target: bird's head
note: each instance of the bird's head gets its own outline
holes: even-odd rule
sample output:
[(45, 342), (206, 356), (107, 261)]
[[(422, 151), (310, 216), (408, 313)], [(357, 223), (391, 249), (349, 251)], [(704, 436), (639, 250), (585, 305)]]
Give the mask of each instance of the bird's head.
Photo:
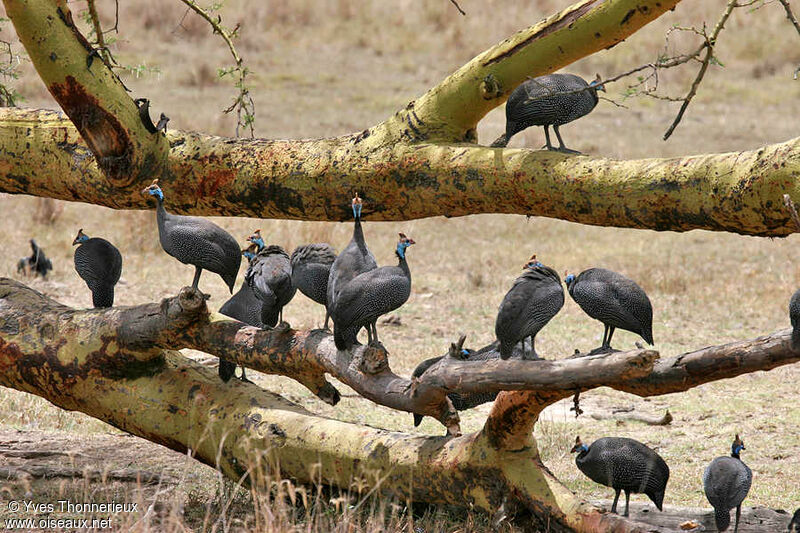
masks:
[(738, 458), (740, 451), (746, 449), (744, 445), (743, 441), (737, 433), (731, 447), (731, 455)]
[(565, 278), (565, 284), (566, 284), (568, 288), (570, 288), (575, 279), (575, 275), (574, 274), (570, 274), (565, 269), (565, 274), (564, 272)]
[(89, 240), (89, 237), (85, 234), (83, 233), (82, 228), (81, 228), (74, 239), (72, 245), (76, 245), (80, 244)]
[(397, 244), (396, 252), (399, 258), (405, 258), (405, 250), (411, 245), (415, 244), (415, 241), (404, 234), (399, 232), (399, 240)]
[(142, 195), (147, 195), (154, 196), (160, 200), (164, 200), (164, 196), (162, 191), (158, 184), (158, 179), (154, 179), (152, 183), (146, 188), (141, 191)]
[(245, 256), (248, 260), (252, 260), (256, 255), (258, 250), (258, 246), (256, 244), (252, 243), (249, 246), (241, 251), (243, 256)]
[(258, 252), (266, 246), (259, 229), (256, 229), (252, 235), (248, 237), (248, 241), (256, 245)]
[(351, 206), (352, 204), (353, 215), (355, 219), (360, 219), (361, 215), (362, 208), (363, 202), (356, 191), (352, 200)]
[(537, 254), (533, 254), (523, 267), (523, 269), (527, 269), (525, 268), (531, 269), (544, 266), (542, 263), (537, 260), (536, 255)]
[(604, 86), (605, 85), (601, 83), (602, 79), (600, 75), (596, 73), (596, 77), (589, 85), (594, 88), (598, 91), (606, 92), (606, 90)]
[(584, 444), (582, 442), (579, 436), (576, 436), (575, 444), (572, 448), (570, 452), (571, 453), (579, 453), (583, 452), (588, 451), (588, 447)]

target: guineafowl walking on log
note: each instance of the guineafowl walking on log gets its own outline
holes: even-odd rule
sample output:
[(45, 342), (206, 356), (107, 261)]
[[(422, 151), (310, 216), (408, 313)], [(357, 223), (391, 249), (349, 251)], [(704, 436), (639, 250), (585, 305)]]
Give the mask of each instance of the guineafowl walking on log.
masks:
[(630, 493), (645, 493), (661, 512), (666, 487), (669, 477), (669, 468), (665, 461), (653, 450), (635, 439), (616, 437), (605, 437), (596, 440), (588, 447), (577, 437), (571, 452), (576, 454), (576, 465), (587, 477), (600, 484), (611, 487), (615, 490), (615, 497), (612, 506), (611, 512), (616, 513), (620, 492), (624, 490), (626, 498), (625, 516), (629, 516), (629, 503)]
[[(224, 315), (254, 327), (262, 328), (261, 315), (261, 302), (256, 296), (245, 280), (238, 291), (228, 300), (224, 303), (219, 312)], [(220, 359), (219, 364), (219, 375), (222, 380), (226, 382), (235, 374), (236, 363)], [(252, 244), (252, 248), (242, 250), (242, 254), (250, 261), (255, 257), (255, 252), (256, 246)], [(241, 380), (247, 381), (244, 365), (242, 369)]]
[[(500, 358), (505, 359), (510, 358), (515, 345), (522, 342), (523, 359), (537, 359), (534, 343), (536, 334), (557, 314), (564, 304), (564, 293), (560, 278), (554, 270), (537, 261), (535, 255), (523, 266), (523, 274), (517, 278), (501, 303), (496, 320), (495, 329), (496, 336), (500, 344)], [(531, 349), (529, 355), (525, 350), (525, 338), (530, 338)]]
[(245, 280), (261, 303), (260, 320), (266, 327), (273, 327), (283, 322), (282, 309), (294, 297), (296, 290), (292, 283), (290, 257), (281, 246), (273, 245), (266, 246), (260, 234), (260, 230), (256, 230), (249, 239), (252, 244), (250, 251), (257, 253), (251, 261), (245, 276)]
[(738, 532), (738, 528), (741, 511), (741, 504), (748, 494), (752, 481), (752, 470), (740, 460), (740, 451), (745, 449), (744, 444), (737, 433), (731, 447), (731, 456), (716, 457), (704, 471), (703, 476), (704, 491), (708, 500), (714, 508), (715, 523), (719, 532), (726, 531), (730, 524), (730, 510), (736, 507), (736, 517), (734, 533)]
[(165, 252), (184, 263), (194, 265), (195, 271), (192, 287), (197, 289), (201, 273), (203, 269), (220, 274), (232, 294), (241, 261), (241, 252), (237, 241), (227, 232), (212, 222), (202, 218), (169, 214), (163, 206), (164, 196), (156, 178), (151, 185), (143, 190), (141, 194), (153, 196), (157, 199), (157, 220), (160, 243)]
[(357, 332), (363, 327), (367, 328), (369, 344), (379, 344), (376, 325), (377, 319), (382, 315), (390, 312), (402, 306), (410, 296), (411, 280), (410, 270), (406, 258), (406, 249), (416, 242), (400, 233), (396, 251), (398, 266), (384, 266), (360, 274), (338, 289), (339, 293), (331, 312), (334, 325), (334, 340), (338, 350), (347, 350), (357, 343)]
[(90, 239), (80, 228), (73, 242), (73, 246), (77, 245), (74, 254), (74, 266), (79, 275), (86, 283), (92, 293), (93, 307), (98, 308), (113, 307), (115, 286), (120, 279), (122, 268), (122, 256), (118, 249), (107, 240), (95, 237)]
[(329, 314), (327, 307), (327, 289), (331, 268), (336, 258), (336, 251), (327, 243), (315, 243), (297, 247), (291, 255), (292, 283), (302, 293), (314, 301), (326, 307), (324, 329), (328, 330)]
[[(580, 153), (565, 146), (558, 128), (591, 112), (598, 103), (597, 90), (605, 91), (598, 75), (596, 80), (588, 83), (580, 77), (572, 74), (550, 74), (525, 81), (512, 92), (506, 104), (506, 132), (490, 146), (497, 147), (505, 147), (513, 135), (531, 126), (543, 126), (546, 138), (546, 149), (569, 153)], [(548, 127), (552, 125), (559, 142), (559, 148), (554, 148), (551, 143)]]
[(369, 250), (365, 241), (361, 221), (361, 214), (363, 202), (356, 192), (351, 204), (355, 222), (352, 239), (345, 248), (336, 258), (331, 267), (327, 288), (327, 303), (328, 313), (331, 314), (339, 294), (343, 287), (353, 279), (363, 273), (377, 268), (377, 263), (373, 255)]
[(32, 252), (31, 256), (21, 258), (17, 264), (17, 272), (26, 275), (33, 273), (34, 277), (39, 276), (46, 280), (48, 272), (53, 269), (52, 262), (46, 256), (43, 249), (40, 248), (34, 239), (29, 240)]
[(616, 327), (639, 334), (648, 344), (653, 345), (652, 326), (652, 305), (644, 290), (632, 280), (618, 273), (602, 268), (592, 268), (582, 272), (577, 276), (570, 274), (566, 276), (565, 281), (572, 299), (591, 317), (602, 322), (605, 327), (601, 350), (611, 351), (611, 339)]
[(793, 295), (790, 300), (789, 307), (790, 320), (792, 327), (792, 348), (796, 350), (800, 349), (800, 288)]

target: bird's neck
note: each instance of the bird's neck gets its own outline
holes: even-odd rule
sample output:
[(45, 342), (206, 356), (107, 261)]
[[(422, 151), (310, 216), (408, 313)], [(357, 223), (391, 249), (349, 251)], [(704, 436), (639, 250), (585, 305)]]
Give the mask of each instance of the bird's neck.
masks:
[(364, 240), (364, 236), (360, 217), (356, 217), (355, 222), (353, 236), (353, 240), (357, 241), (360, 245), (365, 242)]
[(162, 198), (156, 195), (157, 203), (157, 220), (160, 226), (162, 225), (166, 217), (167, 213), (164, 207)]

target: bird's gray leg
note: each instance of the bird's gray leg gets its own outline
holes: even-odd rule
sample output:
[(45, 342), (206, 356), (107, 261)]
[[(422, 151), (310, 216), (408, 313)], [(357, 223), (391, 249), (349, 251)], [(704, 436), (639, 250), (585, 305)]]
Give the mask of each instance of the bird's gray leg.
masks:
[(328, 331), (329, 329), (329, 321), (330, 315), (328, 311), (326, 310), (325, 320), (324, 325), (324, 330)]
[(615, 489), (615, 497), (612, 504), (611, 512), (613, 513), (617, 513), (617, 505), (621, 490), (622, 489)]
[(625, 511), (623, 516), (628, 517), (629, 515), (629, 504), (630, 492), (629, 490), (625, 490), (626, 500), (626, 504)]
[(192, 288), (193, 288), (197, 289), (202, 270), (202, 268), (200, 267), (196, 266), (195, 274), (193, 279)]
[(368, 339), (368, 345), (372, 344), (373, 340), (371, 324), (367, 324), (365, 327), (366, 331), (367, 329)]
[(525, 354), (525, 338), (523, 337), (521, 341), (520, 341), (522, 349), (522, 355), (521, 357), (523, 360), (526, 359)]
[(373, 338), (375, 345), (379, 344), (379, 341), (377, 332), (377, 328), (376, 323), (377, 325), (377, 319), (376, 321), (372, 323), (373, 334)]
[(531, 335), (530, 339), (532, 359), (534, 360), (539, 359), (539, 357), (536, 352), (535, 347), (534, 340), (535, 342), (535, 337)]
[(557, 125), (552, 125), (555, 132), (559, 142), (559, 146), (558, 151), (565, 153), (581, 154), (580, 152), (575, 150), (567, 149), (562, 139)]
[(546, 139), (546, 143), (545, 148), (548, 150), (555, 150), (555, 149), (552, 145), (550, 139), (549, 131), (549, 127), (548, 125), (544, 125), (544, 130)]
[(604, 334), (601, 347), (602, 346), (603, 348), (607, 347), (607, 341), (609, 326), (605, 324), (604, 325)]
[(738, 533), (738, 526), (740, 517), (741, 509), (741, 504), (737, 506), (736, 511), (735, 522), (735, 526), (734, 533)]
[(611, 348), (611, 344), (610, 344), (612, 336), (615, 331), (616, 328), (614, 326), (610, 326), (609, 329), (609, 333), (607, 342), (607, 346), (610, 350)]

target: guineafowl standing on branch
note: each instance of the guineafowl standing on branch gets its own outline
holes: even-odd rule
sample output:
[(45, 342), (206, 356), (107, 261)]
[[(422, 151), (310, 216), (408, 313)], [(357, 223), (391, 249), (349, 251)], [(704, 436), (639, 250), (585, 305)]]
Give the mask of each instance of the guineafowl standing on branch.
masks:
[[(564, 293), (560, 278), (554, 270), (537, 261), (535, 255), (523, 266), (523, 274), (517, 278), (501, 303), (496, 320), (495, 331), (497, 339), (500, 343), (500, 357), (507, 360), (511, 355), (516, 344), (522, 342), (523, 359), (537, 359), (534, 343), (535, 336), (559, 311), (564, 303)], [(530, 338), (531, 349), (529, 355), (525, 350), (525, 338)]]
[(790, 320), (792, 327), (792, 348), (796, 350), (800, 349), (800, 288), (793, 295), (790, 300), (789, 307)]
[(273, 245), (266, 246), (259, 229), (248, 239), (255, 247), (251, 250), (257, 254), (251, 261), (245, 276), (245, 280), (261, 303), (260, 320), (266, 327), (273, 327), (283, 322), (282, 309), (294, 297), (296, 290), (292, 283), (290, 257), (281, 246)]
[(373, 255), (369, 250), (365, 241), (361, 221), (361, 214), (363, 203), (357, 192), (351, 203), (355, 222), (352, 239), (345, 248), (336, 258), (331, 267), (327, 288), (327, 312), (332, 315), (332, 310), (336, 303), (337, 298), (342, 288), (354, 278), (363, 273), (377, 268), (377, 263)]
[[(543, 126), (546, 138), (546, 149), (568, 153), (580, 153), (565, 146), (558, 128), (591, 112), (598, 103), (597, 90), (605, 91), (598, 75), (596, 80), (588, 83), (580, 77), (572, 74), (550, 74), (525, 81), (512, 92), (506, 104), (506, 132), (490, 146), (497, 147), (505, 147), (513, 135), (531, 126)], [(552, 125), (559, 142), (559, 148), (554, 148), (551, 143), (548, 127)]]
[(351, 280), (345, 285), (341, 286), (331, 313), (334, 324), (334, 340), (338, 350), (347, 350), (357, 343), (357, 335), (362, 326), (367, 328), (369, 344), (379, 344), (376, 323), (379, 317), (402, 306), (410, 296), (411, 278), (409, 267), (406, 258), (406, 249), (416, 242), (400, 233), (396, 251), (398, 266), (385, 266), (362, 273)]
[(328, 330), (329, 315), (327, 308), (327, 289), (331, 268), (336, 258), (336, 251), (327, 243), (315, 243), (297, 247), (291, 255), (292, 283), (302, 293), (314, 301), (326, 307), (324, 329)]
[(565, 281), (572, 299), (591, 317), (602, 322), (605, 327), (601, 350), (611, 351), (611, 339), (616, 328), (627, 330), (640, 335), (648, 344), (653, 345), (652, 326), (652, 305), (644, 290), (632, 280), (618, 273), (602, 268), (590, 268), (577, 276), (570, 274), (566, 276)]
[(32, 272), (36, 276), (41, 276), (43, 280), (47, 278), (47, 273), (53, 269), (51, 261), (46, 256), (43, 250), (38, 245), (34, 239), (29, 240), (32, 252), (31, 256), (21, 258), (17, 264), (17, 272), (22, 273), (26, 276)]
[(736, 507), (736, 519), (734, 533), (738, 532), (738, 527), (741, 510), (741, 504), (748, 494), (752, 481), (752, 473), (749, 467), (740, 460), (740, 451), (746, 448), (737, 433), (732, 444), (730, 457), (724, 456), (715, 458), (704, 471), (703, 476), (704, 491), (708, 500), (714, 508), (715, 523), (719, 532), (726, 531), (730, 524), (730, 509)]
[[(219, 312), (224, 315), (254, 327), (262, 328), (261, 315), (261, 302), (256, 296), (245, 280), (238, 291), (220, 308)], [(226, 382), (234, 375), (236, 364), (232, 362), (221, 359), (219, 361), (219, 375), (222, 380)], [(242, 254), (250, 261), (256, 256), (256, 245), (252, 244), (249, 248), (242, 250)], [(241, 380), (247, 381), (244, 365), (242, 369)]]
[(576, 464), (582, 473), (597, 483), (613, 488), (615, 492), (611, 512), (616, 513), (620, 492), (624, 490), (626, 498), (625, 516), (629, 516), (629, 503), (630, 493), (645, 493), (661, 512), (666, 487), (669, 477), (669, 468), (665, 461), (654, 451), (642, 443), (630, 438), (608, 437), (598, 439), (587, 447), (578, 436), (571, 452), (576, 454)]
[(241, 262), (241, 252), (237, 241), (227, 232), (212, 222), (202, 218), (169, 214), (163, 206), (164, 196), (156, 178), (151, 185), (143, 190), (141, 194), (153, 196), (157, 199), (157, 220), (160, 243), (165, 252), (184, 263), (194, 265), (195, 271), (192, 287), (197, 289), (201, 273), (203, 269), (219, 274), (232, 292)]
[(93, 307), (98, 308), (113, 307), (115, 286), (120, 279), (122, 268), (122, 257), (118, 249), (107, 240), (95, 237), (90, 239), (80, 228), (73, 242), (73, 246), (77, 245), (74, 254), (74, 263), (76, 271), (85, 282), (92, 293)]

